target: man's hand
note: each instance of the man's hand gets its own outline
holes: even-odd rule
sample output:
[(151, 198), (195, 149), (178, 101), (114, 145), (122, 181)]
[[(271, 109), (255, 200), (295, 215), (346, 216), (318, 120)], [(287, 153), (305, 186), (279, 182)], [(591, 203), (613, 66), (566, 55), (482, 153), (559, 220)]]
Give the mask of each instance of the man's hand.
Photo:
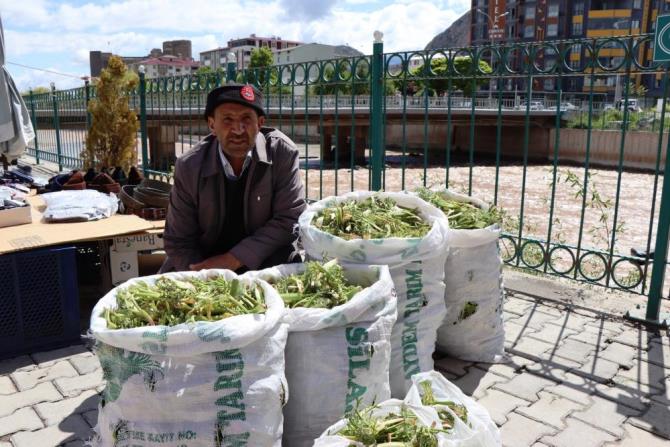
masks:
[(234, 256), (228, 252), (224, 254), (215, 256), (208, 258), (201, 262), (196, 264), (192, 264), (189, 266), (190, 270), (195, 271), (206, 269), (226, 269), (235, 271), (244, 265)]

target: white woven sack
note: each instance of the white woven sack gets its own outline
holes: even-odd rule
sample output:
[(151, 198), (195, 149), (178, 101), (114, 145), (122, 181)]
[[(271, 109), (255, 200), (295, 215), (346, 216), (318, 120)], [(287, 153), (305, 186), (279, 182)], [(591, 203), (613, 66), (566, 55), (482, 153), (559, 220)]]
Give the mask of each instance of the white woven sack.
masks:
[[(404, 407), (408, 409), (417, 416), (418, 422), (424, 426), (439, 426), (440, 422), (436, 411), (429, 407), (417, 406), (412, 405), (397, 399), (390, 399), (380, 404), (372, 413), (374, 416), (383, 417), (391, 413), (399, 414)], [(334, 424), (330, 427), (317, 439), (313, 443), (313, 447), (365, 447), (364, 443), (352, 441), (343, 436), (339, 436), (338, 433), (345, 428), (348, 422), (346, 418)], [(438, 435), (438, 447), (448, 446), (442, 443), (441, 435)]]
[(405, 399), (405, 403), (414, 406), (421, 406), (420, 382), (430, 381), (435, 399), (439, 401), (450, 401), (465, 406), (467, 410), (467, 425), (447, 406), (439, 406), (439, 410), (446, 409), (454, 418), (454, 428), (448, 432), (441, 435), (441, 446), (450, 447), (500, 447), (502, 443), (499, 430), (484, 407), (466, 395), (455, 385), (449, 382), (441, 373), (433, 371), (418, 374), (412, 377), (413, 385)]
[[(449, 228), (449, 251), (445, 264), (445, 301), (448, 315), (438, 331), (437, 342), (438, 349), (452, 357), (470, 361), (495, 363), (505, 361), (504, 348), (505, 337), (503, 321), (503, 294), (502, 263), (498, 243), (501, 228), (497, 225), (492, 225), (486, 228), (470, 230)], [(471, 203), (479, 208), (487, 209), (488, 205), (478, 199), (444, 190), (439, 192), (445, 199)], [(463, 319), (461, 314), (468, 301), (477, 305), (475, 313)]]
[[(391, 392), (392, 397), (404, 397), (411, 384), (411, 376), (419, 372), (432, 370), (434, 365), (432, 355), (435, 349), (436, 333), (445, 316), (444, 291), (444, 264), (447, 254), (447, 222), (441, 211), (415, 196), (399, 193), (352, 192), (338, 197), (330, 197), (310, 205), (299, 218), (300, 237), (307, 256), (313, 259), (336, 258), (344, 262), (368, 265), (388, 265), (398, 295), (398, 317), (392, 333), (392, 348), (390, 372)], [(335, 203), (350, 200), (362, 201), (374, 194), (392, 198), (401, 206), (417, 209), (422, 217), (432, 226), (430, 232), (422, 238), (393, 238), (369, 240), (345, 240), (319, 230), (311, 222), (317, 213)]]
[[(289, 396), (284, 374), (284, 350), (288, 329), (281, 320), (284, 313), (283, 301), (268, 283), (257, 280), (263, 290), (267, 307), (266, 314), (240, 315), (217, 321), (173, 326), (154, 326), (117, 330), (107, 329), (105, 320), (101, 316), (104, 308), (116, 306), (116, 295), (118, 291), (140, 281), (152, 284), (161, 276), (177, 279), (223, 276), (229, 280), (238, 276), (228, 270), (207, 270), (198, 272), (179, 272), (133, 279), (112, 290), (96, 304), (91, 317), (91, 331), (99, 343), (97, 351), (107, 383), (99, 409), (93, 446), (140, 447), (209, 447), (217, 445), (281, 446), (283, 417), (281, 408)], [(239, 278), (243, 284), (251, 284), (251, 278)]]
[[(344, 276), (352, 283), (366, 287), (345, 304), (329, 309), (303, 308), (287, 309), (284, 321), (288, 323), (289, 334), (286, 349), (286, 376), (292, 397), (284, 408), (284, 422), (283, 447), (309, 447), (318, 436), (329, 426), (339, 420), (360, 401), (362, 406), (386, 400), (390, 397), (389, 376), (389, 366), (391, 350), (391, 332), (397, 313), (395, 292), (387, 266), (365, 266), (343, 264)], [(304, 272), (306, 264), (288, 264), (256, 272), (248, 272), (245, 276), (270, 280)]]

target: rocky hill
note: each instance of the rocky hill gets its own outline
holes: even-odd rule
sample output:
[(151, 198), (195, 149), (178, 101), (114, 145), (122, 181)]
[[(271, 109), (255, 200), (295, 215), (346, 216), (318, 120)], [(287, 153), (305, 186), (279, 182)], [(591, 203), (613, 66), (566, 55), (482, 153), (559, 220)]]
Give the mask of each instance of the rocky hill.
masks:
[(434, 49), (460, 47), (470, 46), (470, 21), (471, 14), (469, 10), (444, 31), (433, 38), (425, 47), (426, 50)]

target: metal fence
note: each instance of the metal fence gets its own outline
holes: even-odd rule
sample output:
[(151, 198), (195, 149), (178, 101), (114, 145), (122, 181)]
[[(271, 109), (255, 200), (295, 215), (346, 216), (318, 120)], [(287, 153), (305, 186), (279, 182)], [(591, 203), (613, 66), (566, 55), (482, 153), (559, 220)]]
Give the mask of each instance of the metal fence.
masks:
[[(373, 43), (373, 55), (240, 70), (229, 64), (227, 72), (144, 80), (129, 98), (143, 122), (136, 147), (146, 173), (168, 177), (175, 158), (188, 150), (208, 131), (203, 115), (207, 91), (230, 80), (253, 83), (263, 90), (269, 125), (283, 131), (296, 142), (301, 153), (301, 168), (308, 198), (315, 199), (354, 190), (368, 189), (403, 190), (421, 186), (444, 187), (473, 195), (500, 207), (506, 216), (500, 250), (507, 265), (650, 296), (646, 319), (657, 319), (665, 274), (670, 209), (660, 210), (668, 140), (666, 111), (668, 68), (650, 62), (652, 39), (651, 35), (407, 52), (383, 53), (383, 43)], [(39, 135), (29, 153), (37, 159), (57, 163), (61, 169), (80, 166), (79, 152), (83, 149), (90, 120), (86, 112), (87, 102), (96, 95), (94, 86), (25, 97)], [(659, 85), (664, 93), (658, 104), (638, 86), (646, 84)]]

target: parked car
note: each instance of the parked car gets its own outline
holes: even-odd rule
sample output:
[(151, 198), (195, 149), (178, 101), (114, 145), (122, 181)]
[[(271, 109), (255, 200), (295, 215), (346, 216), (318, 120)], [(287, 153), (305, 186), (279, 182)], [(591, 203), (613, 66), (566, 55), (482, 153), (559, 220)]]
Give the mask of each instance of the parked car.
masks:
[(624, 111), (626, 107), (629, 111), (636, 112), (641, 112), (642, 110), (637, 99), (635, 98), (630, 98), (626, 100), (618, 100), (615, 104), (615, 108), (621, 111)]
[(521, 109), (525, 109), (529, 108), (530, 111), (539, 111), (544, 110), (544, 106), (542, 102), (540, 101), (530, 101), (530, 106), (528, 106), (528, 101), (523, 100), (520, 106)]
[(578, 111), (581, 109), (580, 108), (569, 102), (561, 102), (560, 105), (560, 111), (565, 112)]

